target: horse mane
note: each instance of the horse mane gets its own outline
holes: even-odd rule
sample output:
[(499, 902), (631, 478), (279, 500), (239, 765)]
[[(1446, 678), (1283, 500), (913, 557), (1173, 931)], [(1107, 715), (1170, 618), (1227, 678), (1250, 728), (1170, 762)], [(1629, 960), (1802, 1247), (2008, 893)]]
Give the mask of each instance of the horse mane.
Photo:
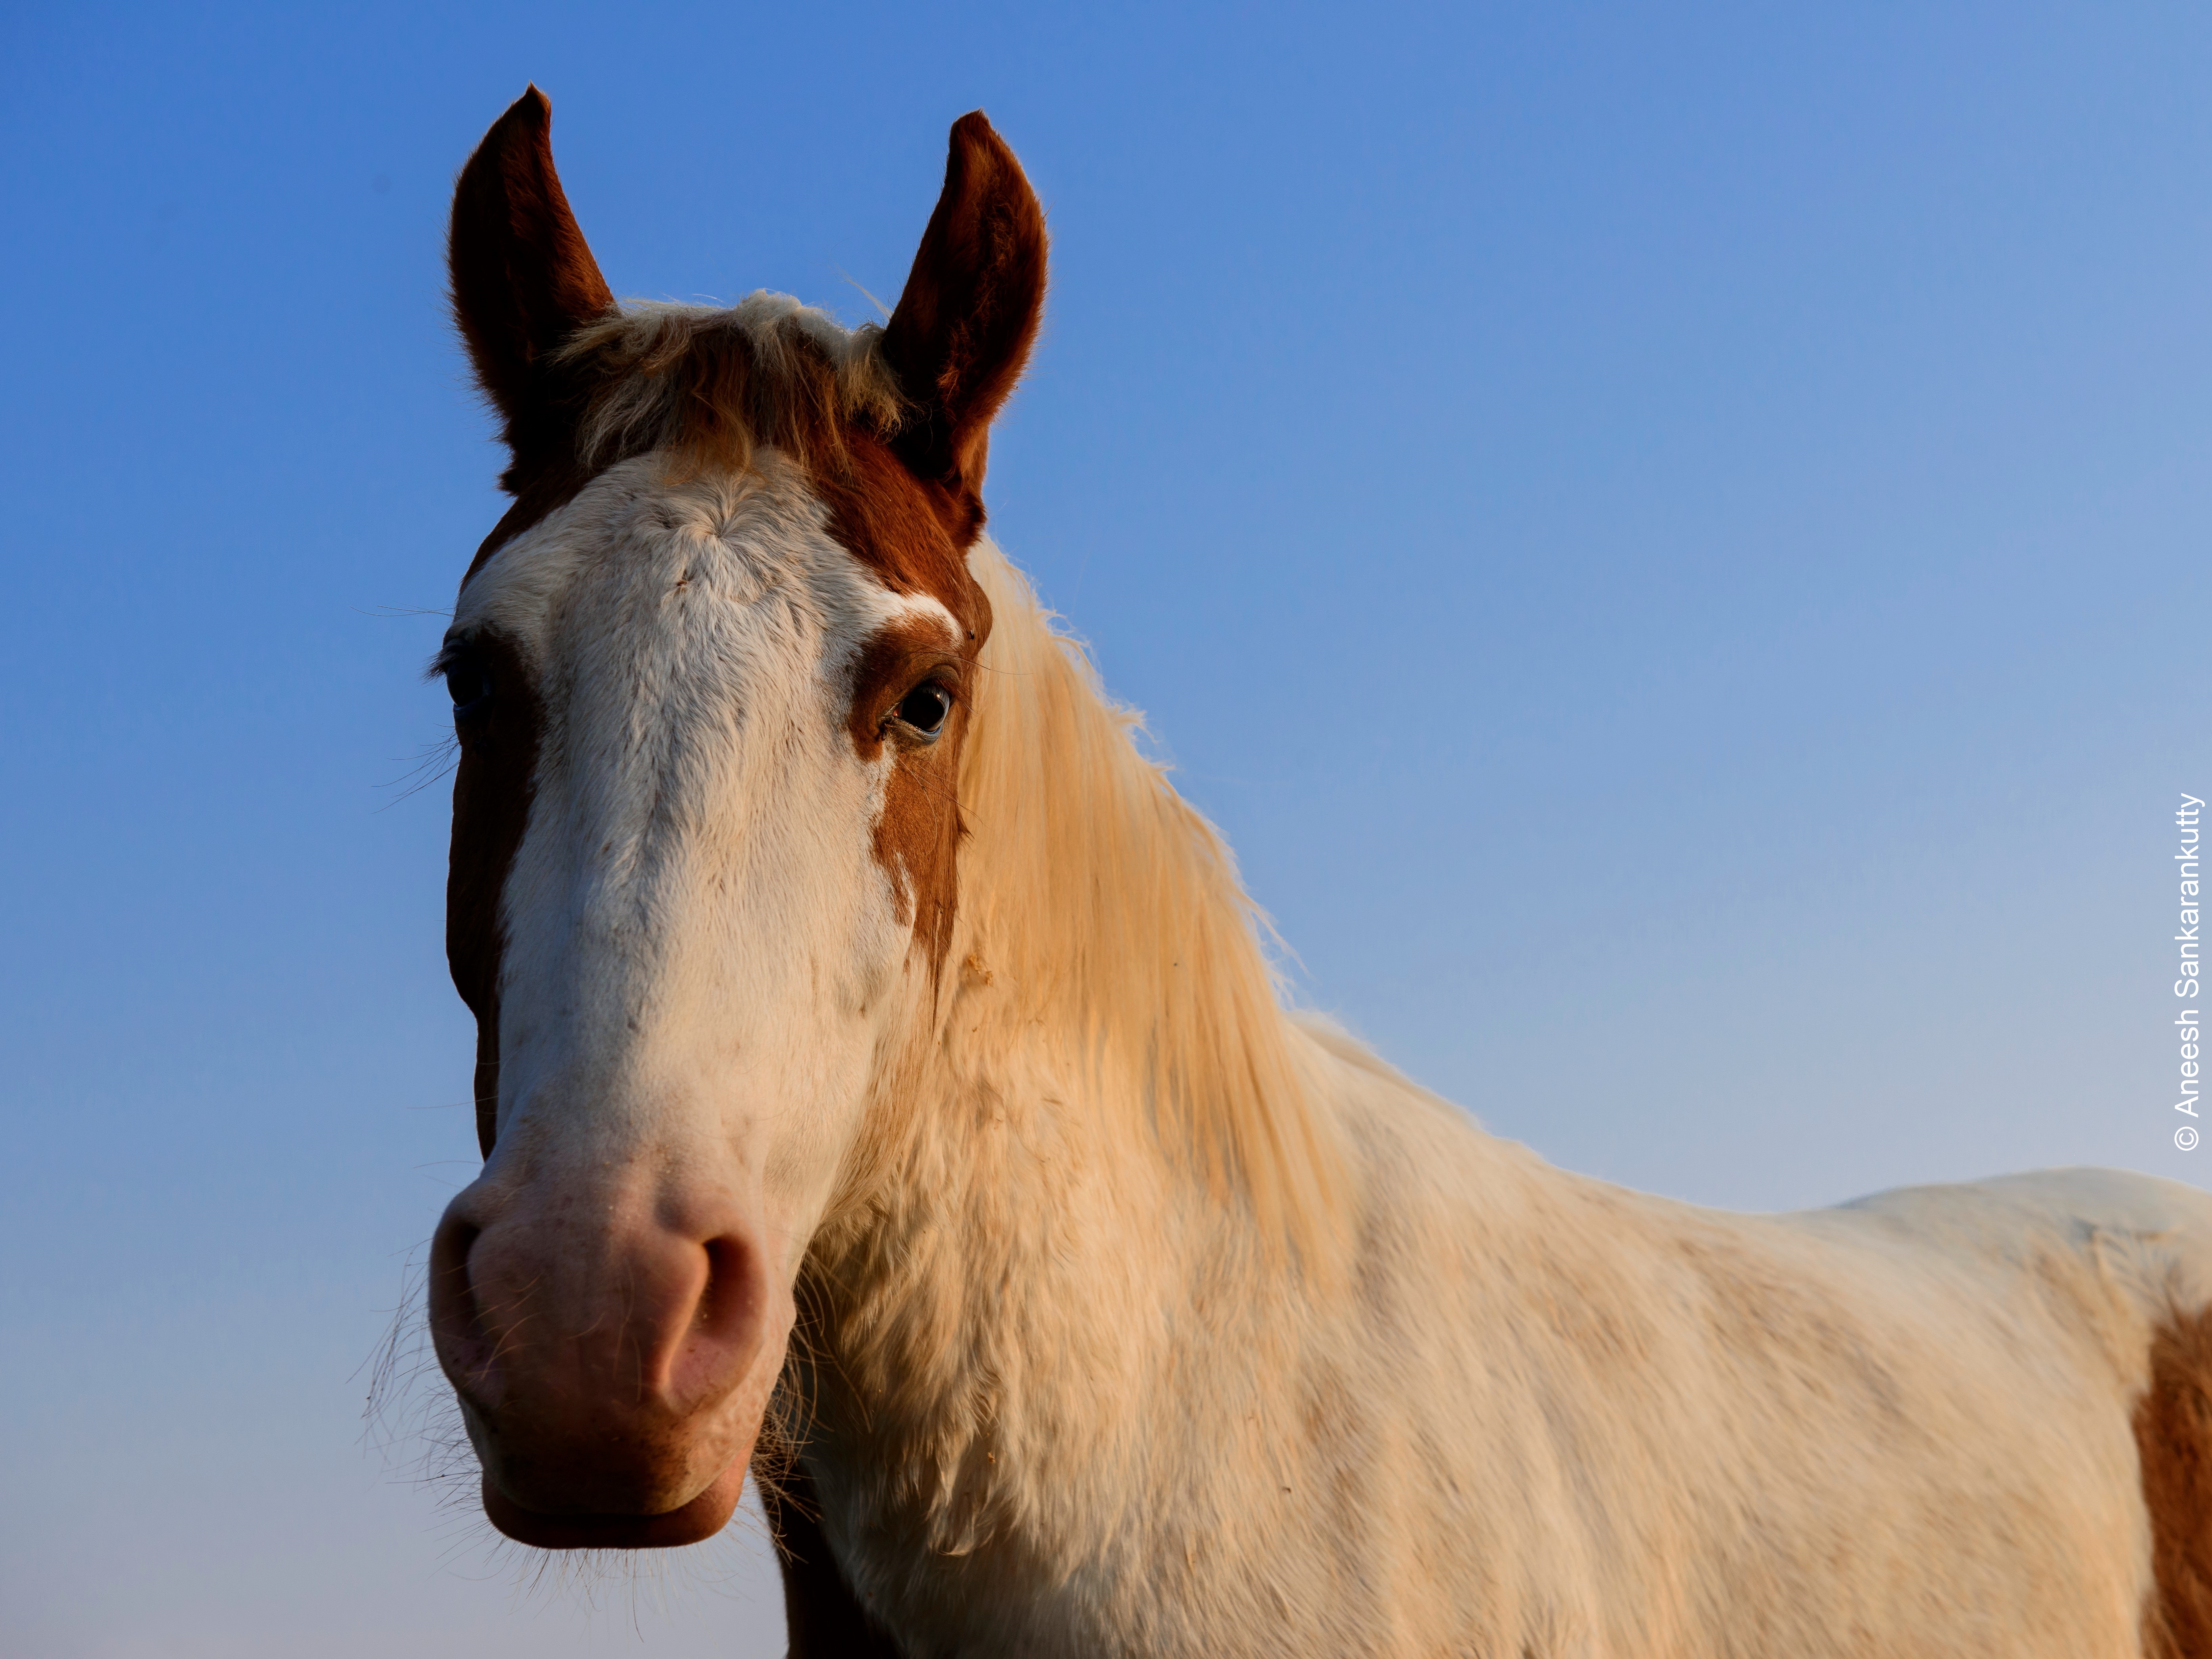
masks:
[(1319, 1052), (1285, 1012), (1281, 979), (1264, 948), (1273, 927), (1243, 888), (1231, 849), (1137, 744), (1142, 715), (1109, 699), (1084, 646), (1058, 628), (1026, 578), (987, 537), (970, 550), (969, 568), (991, 602), (994, 626), (979, 662), (981, 684), (962, 763), (960, 797), (969, 839), (961, 856), (960, 926), (967, 971), (1005, 979), (1013, 1005), (1001, 1030), (1044, 1033), (1064, 1047), (1056, 1069), (1086, 1082), (1110, 1123), (1154, 1134), (1168, 1157), (1191, 1156), (1217, 1195), (1241, 1195), (1267, 1239), (1291, 1243), (1315, 1267), (1332, 1255), (1322, 1245), (1340, 1218), (1342, 1155), (1334, 1118), (1322, 1109)]
[[(967, 558), (994, 617), (961, 765), (960, 805), (969, 837), (961, 854), (957, 954), (1011, 1000), (1004, 1040), (1045, 1040), (1056, 1085), (1085, 1093), (1109, 1133), (1149, 1134), (1169, 1159), (1189, 1158), (1216, 1197), (1241, 1197), (1267, 1240), (1290, 1245), (1317, 1267), (1339, 1217), (1342, 1157), (1316, 1073), (1322, 1054), (1291, 1021), (1265, 943), (1273, 928), (1243, 890), (1227, 845), (1138, 746), (1142, 716), (1109, 700), (1082, 644), (1060, 630), (1025, 578), (986, 537)], [(805, 469), (839, 468), (854, 428), (889, 437), (909, 411), (872, 324), (851, 330), (789, 296), (759, 291), (728, 309), (638, 301), (579, 328), (560, 351), (561, 368), (579, 376), (586, 401), (576, 446), (586, 474), (632, 456), (666, 452), (680, 476), (711, 466), (748, 467), (757, 447), (773, 447)]]

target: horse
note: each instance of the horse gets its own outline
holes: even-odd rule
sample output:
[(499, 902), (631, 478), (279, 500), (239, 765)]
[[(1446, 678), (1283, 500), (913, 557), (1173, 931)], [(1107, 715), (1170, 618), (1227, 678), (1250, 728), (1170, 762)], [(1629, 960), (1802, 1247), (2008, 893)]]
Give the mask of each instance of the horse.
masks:
[(1014, 155), (979, 111), (952, 126), (944, 186), (888, 321), (857, 328), (765, 291), (728, 308), (615, 301), (555, 172), (549, 104), (534, 86), (494, 125), (457, 179), (448, 252), (453, 315), (507, 447), (508, 508), (470, 563), (440, 656), (459, 740), (446, 934), (453, 981), (477, 1024), (475, 1103), (483, 1167), (440, 1219), (429, 1255), (429, 1325), (500, 1533), (544, 1550), (664, 1548), (716, 1534), (752, 1480), (777, 1542), (794, 1655), (1484, 1656), (1504, 1659), (2212, 1656), (2212, 1200), (2172, 1182), (2086, 1170), (1898, 1191), (1809, 1213), (1738, 1216), (1562, 1172), (1411, 1083), (1334, 1025), (1291, 1009), (1227, 847), (1144, 753), (1127, 711), (983, 528), (988, 439), (1036, 340), (1047, 281), (1045, 216)]

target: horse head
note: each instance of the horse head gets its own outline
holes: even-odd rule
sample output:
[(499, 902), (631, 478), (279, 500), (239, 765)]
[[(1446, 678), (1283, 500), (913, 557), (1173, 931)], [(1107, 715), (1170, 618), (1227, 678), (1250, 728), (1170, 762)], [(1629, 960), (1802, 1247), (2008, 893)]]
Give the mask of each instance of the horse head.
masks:
[(450, 1203), (432, 1246), (434, 1341), (483, 1467), (485, 1510), (503, 1533), (537, 1546), (661, 1547), (705, 1538), (732, 1514), (786, 1353), (801, 1258), (863, 1164), (869, 1128), (937, 1018), (959, 900), (960, 769), (992, 608), (969, 568), (990, 428), (1035, 338), (1045, 284), (1043, 215), (1015, 158), (979, 112), (953, 126), (945, 185), (890, 320), (852, 331), (782, 297), (758, 294), (732, 309), (617, 305), (571, 213), (550, 157), (549, 105), (534, 87), (493, 126), (458, 181), (449, 248), (453, 307), (481, 387), (502, 422), (514, 506), (475, 556), (440, 657), (459, 738), (447, 935), (454, 982), (478, 1023), (476, 1100), (483, 1171)]

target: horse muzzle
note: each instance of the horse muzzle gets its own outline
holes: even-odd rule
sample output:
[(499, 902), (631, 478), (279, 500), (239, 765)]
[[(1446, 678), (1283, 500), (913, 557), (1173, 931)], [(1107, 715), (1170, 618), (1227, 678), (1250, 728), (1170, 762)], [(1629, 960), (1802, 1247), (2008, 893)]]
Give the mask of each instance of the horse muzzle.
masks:
[(790, 1301), (768, 1269), (761, 1227), (735, 1203), (698, 1193), (611, 1191), (598, 1182), (510, 1189), (481, 1180), (453, 1200), (433, 1241), (429, 1294), (433, 1339), (483, 1466), (485, 1514), (505, 1535), (541, 1547), (662, 1547), (696, 1542), (719, 1531), (732, 1513), (790, 1328)]

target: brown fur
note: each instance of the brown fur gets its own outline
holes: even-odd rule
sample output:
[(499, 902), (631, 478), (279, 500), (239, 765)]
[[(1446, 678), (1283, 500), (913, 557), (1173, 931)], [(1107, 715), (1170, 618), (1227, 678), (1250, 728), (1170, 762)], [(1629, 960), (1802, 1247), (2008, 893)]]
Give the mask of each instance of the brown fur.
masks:
[(2191, 1315), (2175, 1312), (2153, 1333), (2149, 1383), (2132, 1414), (2150, 1521), (2155, 1593), (2144, 1620), (2144, 1659), (2212, 1659), (2212, 1308)]
[[(855, 663), (848, 725), (857, 751), (872, 760), (889, 744), (896, 752), (884, 805), (872, 831), (876, 859), (891, 878), (902, 921), (910, 921), (936, 985), (950, 946), (957, 903), (957, 848), (965, 832), (957, 797), (960, 754), (969, 718), (968, 682), (975, 673), (975, 635), (956, 641), (936, 618), (921, 617), (883, 629), (864, 646)], [(954, 695), (945, 732), (933, 744), (917, 744), (886, 726), (889, 714), (908, 690), (933, 677)]]
[(562, 364), (559, 349), (582, 323), (615, 310), (613, 297), (569, 208), (550, 154), (550, 103), (533, 84), (494, 125), (465, 165), (457, 183), (447, 242), (451, 304), (480, 387), (499, 414), (512, 462), (501, 481), (517, 502), (477, 556), (470, 574), (500, 544), (568, 498), (588, 480), (578, 465), (574, 440), (584, 389)]
[(460, 729), (461, 751), (455, 781), (447, 898), (447, 945), (450, 969), (457, 989), (478, 1023), (473, 1098), (480, 1148), (488, 1158), (494, 1142), (497, 1101), (499, 973), (505, 938), (500, 902), (526, 823), (542, 726), (538, 694), (518, 653), (499, 636), (486, 635), (470, 642), (486, 664), (495, 691), (488, 714)]
[(941, 739), (927, 747), (902, 747), (887, 787), (885, 804), (873, 832), (877, 855), (901, 897), (902, 917), (911, 915), (935, 986), (940, 978), (957, 909), (957, 851), (965, 832), (958, 800), (960, 760), (969, 717), (976, 659), (991, 630), (991, 610), (947, 524), (948, 491), (917, 481), (878, 441), (855, 442), (840, 477), (817, 480), (817, 489), (830, 506), (831, 532), (895, 592), (927, 593), (946, 606), (959, 626), (961, 637), (946, 639), (939, 624), (922, 621), (887, 629), (868, 643), (856, 664), (849, 722), (859, 752), (872, 757), (881, 742), (883, 717), (908, 690), (934, 672), (954, 693), (954, 707)]
[(901, 456), (920, 478), (942, 483), (953, 491), (969, 520), (957, 538), (964, 547), (980, 531), (983, 520), (981, 495), (989, 426), (1018, 381), (1041, 323), (1048, 242), (1042, 210), (1012, 153), (979, 110), (962, 118), (951, 130), (945, 184), (897, 306), (882, 336), (882, 353), (920, 413), (897, 434)]
[(843, 465), (832, 471), (816, 470), (813, 487), (830, 510), (830, 532), (894, 592), (929, 594), (942, 602), (963, 627), (970, 649), (979, 648), (990, 632), (990, 605), (969, 570), (965, 555), (978, 532), (967, 529), (967, 514), (946, 488), (917, 479), (881, 441), (866, 435), (850, 441)]
[(818, 1522), (819, 1505), (811, 1479), (796, 1464), (771, 1481), (757, 1480), (754, 1486), (775, 1541), (785, 1589), (787, 1659), (902, 1659), (903, 1650), (876, 1624), (844, 1583)]

